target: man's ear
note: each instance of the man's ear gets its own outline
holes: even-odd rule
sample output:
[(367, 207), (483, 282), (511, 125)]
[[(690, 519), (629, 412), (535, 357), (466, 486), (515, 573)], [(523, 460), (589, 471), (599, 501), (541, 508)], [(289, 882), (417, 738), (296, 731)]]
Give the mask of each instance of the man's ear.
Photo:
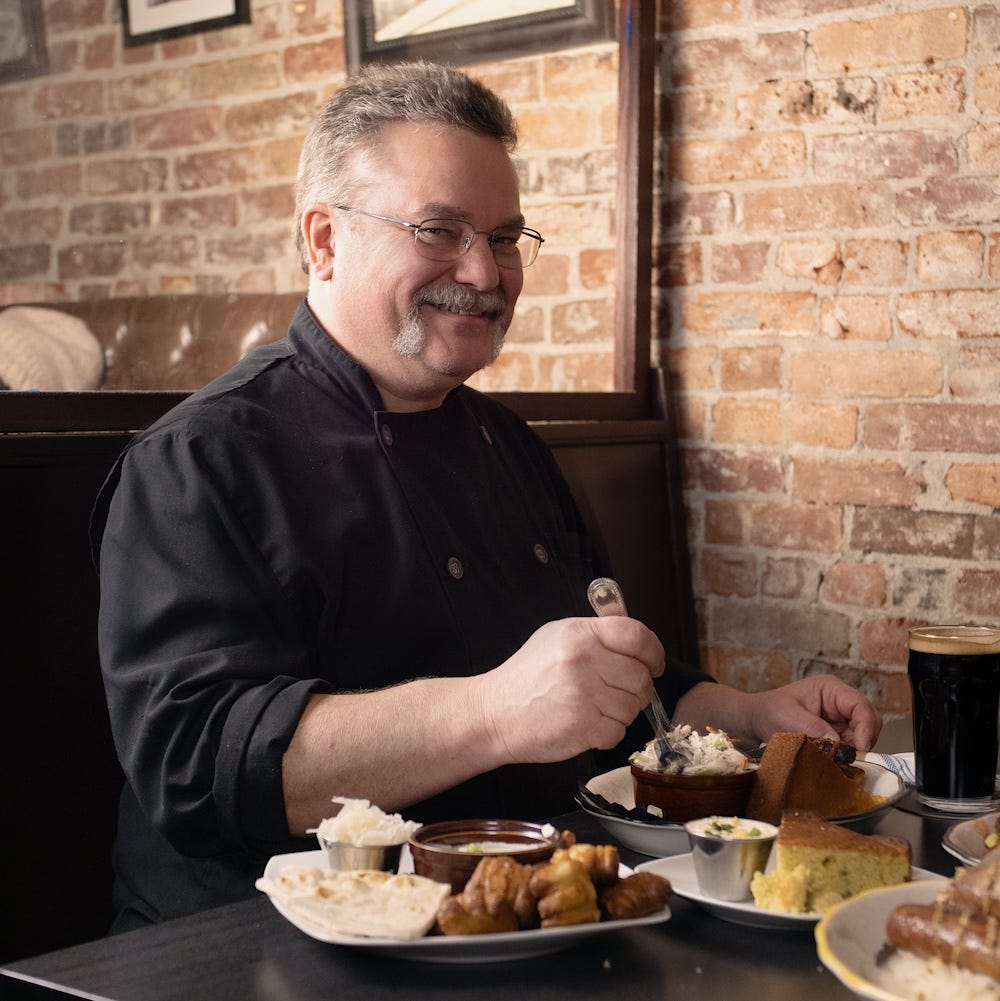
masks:
[(309, 261), (311, 274), (320, 281), (329, 281), (333, 276), (335, 233), (332, 215), (328, 206), (322, 203), (316, 203), (305, 210), (302, 217), (302, 230)]

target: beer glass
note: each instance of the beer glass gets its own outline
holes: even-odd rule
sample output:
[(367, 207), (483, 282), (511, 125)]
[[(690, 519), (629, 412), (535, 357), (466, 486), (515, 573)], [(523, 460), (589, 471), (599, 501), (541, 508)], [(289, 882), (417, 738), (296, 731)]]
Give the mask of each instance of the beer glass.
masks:
[(926, 805), (940, 810), (963, 813), (984, 811), (995, 805), (998, 759), (998, 724), (1000, 720), (1000, 628), (954, 625), (910, 628), (908, 672), (911, 689), (917, 799)]

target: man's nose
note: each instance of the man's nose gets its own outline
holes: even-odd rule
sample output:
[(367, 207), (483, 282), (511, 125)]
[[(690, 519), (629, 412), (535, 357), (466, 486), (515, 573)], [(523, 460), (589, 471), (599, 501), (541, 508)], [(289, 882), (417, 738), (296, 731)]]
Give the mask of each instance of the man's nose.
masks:
[(489, 241), (489, 234), (476, 231), (473, 236), (468, 249), (455, 263), (455, 275), (456, 281), (484, 290), (496, 289), (500, 282), (499, 268)]

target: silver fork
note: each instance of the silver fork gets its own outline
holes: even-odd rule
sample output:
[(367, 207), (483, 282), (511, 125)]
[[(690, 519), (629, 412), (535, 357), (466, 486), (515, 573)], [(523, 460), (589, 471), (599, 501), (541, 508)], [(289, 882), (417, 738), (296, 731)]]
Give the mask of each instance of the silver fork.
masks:
[[(604, 577), (593, 580), (588, 586), (587, 593), (592, 608), (598, 616), (627, 616), (627, 611), (622, 591), (619, 584), (611, 578)], [(651, 702), (644, 707), (644, 712), (652, 727), (654, 735), (654, 748), (661, 763), (672, 754), (672, 745), (669, 734), (672, 724), (658, 693), (654, 687)]]

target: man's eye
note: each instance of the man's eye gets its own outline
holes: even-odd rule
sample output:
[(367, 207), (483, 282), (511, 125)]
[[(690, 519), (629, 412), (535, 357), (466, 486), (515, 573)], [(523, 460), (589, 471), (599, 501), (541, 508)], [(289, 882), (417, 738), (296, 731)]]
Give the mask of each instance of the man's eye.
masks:
[(435, 242), (458, 241), (462, 238), (462, 231), (457, 227), (447, 225), (447, 224), (435, 223), (431, 225), (421, 225), (419, 232), (421, 238)]
[(494, 233), (491, 241), (493, 246), (506, 249), (511, 249), (516, 247), (523, 234), (519, 231), (503, 232)]

